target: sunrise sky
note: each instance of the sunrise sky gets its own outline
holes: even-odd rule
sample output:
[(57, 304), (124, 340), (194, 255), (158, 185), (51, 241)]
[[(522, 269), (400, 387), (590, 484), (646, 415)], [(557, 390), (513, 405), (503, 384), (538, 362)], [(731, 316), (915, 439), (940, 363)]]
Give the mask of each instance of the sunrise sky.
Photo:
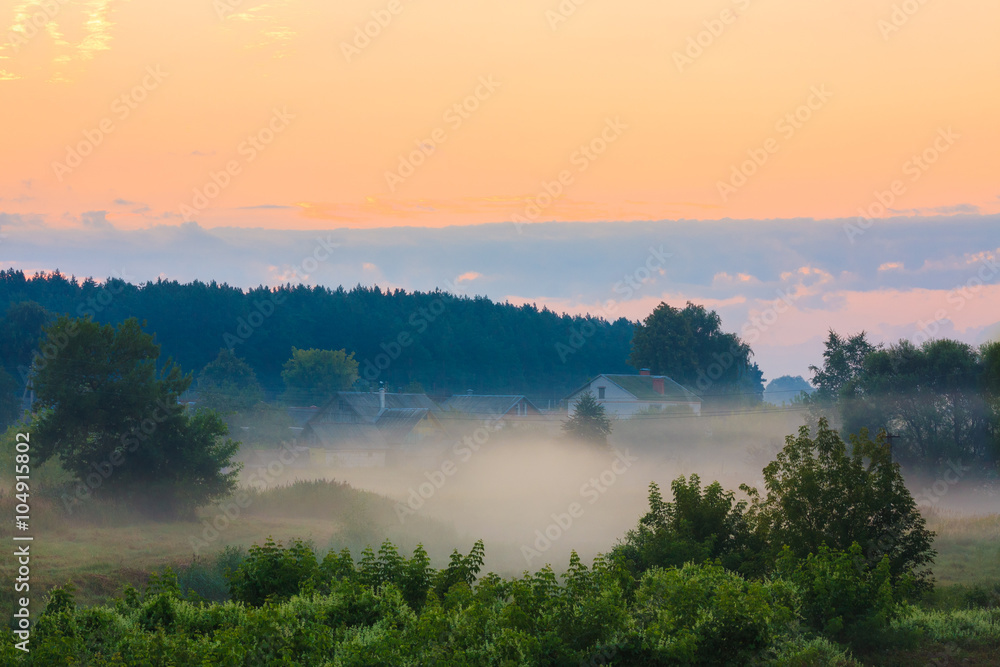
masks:
[[(801, 287), (819, 300), (794, 304), (755, 346), (769, 377), (816, 363), (827, 327), (866, 328), (889, 340), (911, 333), (998, 252), (1000, 113), (1000, 3), (990, 0), (724, 0), (667, 3), (659, 0), (507, 0), (483, 3), (454, 0), (174, 0), (169, 3), (103, 0), (51, 0), (46, 4), (0, 1), (0, 264), (30, 271), (60, 269), (77, 275), (225, 279), (245, 286), (281, 282), (308, 251), (277, 242), (295, 229), (300, 243), (332, 229), (350, 253), (298, 278), (332, 285), (362, 282), (427, 290), (463, 276), (469, 291), (590, 313), (643, 261), (650, 245), (690, 237), (688, 264), (709, 275), (684, 273), (679, 263), (652, 277), (617, 312), (643, 318), (661, 298), (715, 304), (729, 329), (738, 331), (782, 289)], [(977, 293), (983, 309), (947, 307), (947, 333), (973, 341), (987, 334), (1000, 304), (995, 271)], [(207, 241), (224, 249), (193, 266), (184, 251)], [(884, 220), (851, 234), (859, 209)], [(507, 265), (497, 265), (490, 247), (517, 247)], [(608, 223), (592, 230), (529, 223)], [(602, 253), (610, 238), (629, 247), (618, 255)], [(739, 232), (720, 233), (722, 219), (740, 219)], [(553, 263), (523, 260), (544, 248)], [(575, 264), (569, 241), (587, 246)], [(435, 254), (463, 259), (430, 266)], [(965, 268), (965, 273), (933, 273), (943, 266)]]

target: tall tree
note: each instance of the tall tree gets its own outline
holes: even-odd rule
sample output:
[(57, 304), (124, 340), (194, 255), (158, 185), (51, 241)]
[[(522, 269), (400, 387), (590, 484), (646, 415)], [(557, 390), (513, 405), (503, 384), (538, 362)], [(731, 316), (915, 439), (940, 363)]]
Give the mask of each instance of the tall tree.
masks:
[(281, 375), (286, 385), (285, 401), (300, 405), (318, 404), (330, 397), (333, 392), (348, 390), (358, 377), (358, 364), (353, 353), (349, 354), (344, 350), (299, 349), (292, 347), (292, 356), (285, 364)]
[(116, 327), (63, 316), (46, 328), (43, 343), (56, 345), (59, 353), (34, 365), (31, 381), (37, 395), (36, 414), (31, 434), (39, 464), (58, 455), (63, 466), (79, 479), (75, 497), (82, 500), (93, 494), (127, 500), (151, 512), (168, 515), (187, 512), (231, 491), (235, 486), (238, 469), (232, 461), (239, 444), (225, 437), (228, 431), (217, 413), (202, 410), (191, 417), (177, 400), (193, 380), (169, 360), (157, 371), (160, 348), (133, 317)]
[(813, 373), (812, 384), (817, 389), (811, 398), (816, 402), (829, 405), (839, 400), (843, 388), (851, 381), (858, 377), (863, 370), (866, 357), (880, 347), (871, 344), (867, 339), (864, 331), (845, 338), (830, 329), (823, 354), (824, 361), (822, 368), (810, 365), (809, 370)]
[(197, 385), (199, 404), (206, 408), (216, 410), (224, 414), (247, 411), (263, 399), (263, 392), (253, 369), (228, 348), (222, 348), (216, 358), (202, 370), (198, 377)]
[(648, 368), (655, 374), (666, 375), (697, 392), (708, 407), (722, 403), (760, 403), (763, 393), (763, 376), (756, 363), (752, 362), (753, 351), (736, 334), (723, 332), (719, 315), (689, 301), (683, 310), (661, 303), (635, 330), (629, 364), (635, 368)]
[(598, 403), (591, 392), (586, 392), (574, 405), (574, 415), (562, 424), (563, 433), (568, 437), (582, 442), (606, 446), (612, 429), (611, 420), (607, 417), (604, 407)]

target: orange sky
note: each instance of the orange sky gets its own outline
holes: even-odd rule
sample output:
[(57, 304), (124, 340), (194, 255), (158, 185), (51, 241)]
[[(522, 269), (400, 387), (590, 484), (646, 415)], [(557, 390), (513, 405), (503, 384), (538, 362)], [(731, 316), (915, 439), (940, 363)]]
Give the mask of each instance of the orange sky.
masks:
[[(105, 210), (109, 221), (124, 229), (195, 219), (202, 225), (289, 228), (436, 226), (512, 220), (702, 219), (852, 216), (899, 180), (890, 208), (912, 214), (956, 210), (1000, 213), (996, 160), (1000, 147), (1000, 40), (1000, 3), (984, 0), (938, 2), (755, 0), (667, 3), (656, 0), (589, 0), (557, 22), (558, 1), (376, 0), (311, 1), (185, 0), (154, 4), (118, 0), (52, 0), (49, 7), (7, 0), (0, 5), (0, 146), (0, 212), (43, 216), (54, 224), (75, 225), (85, 211)], [(720, 183), (755, 154), (746, 183), (720, 194)], [(383, 21), (367, 44), (354, 36), (378, 17)], [(927, 151), (934, 163), (919, 167), (911, 159)], [(911, 17), (898, 9), (892, 26), (893, 6), (919, 7)], [(415, 150), (413, 174), (399, 164)], [(580, 148), (588, 143), (604, 152), (587, 157)], [(83, 143), (79, 163), (66, 151)], [(799, 121), (781, 121), (798, 110)]]

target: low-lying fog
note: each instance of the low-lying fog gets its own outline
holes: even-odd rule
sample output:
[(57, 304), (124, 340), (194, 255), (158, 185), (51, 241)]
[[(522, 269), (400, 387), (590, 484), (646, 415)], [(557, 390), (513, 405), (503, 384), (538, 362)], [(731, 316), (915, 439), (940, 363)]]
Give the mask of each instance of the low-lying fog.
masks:
[[(334, 467), (290, 468), (281, 475), (282, 482), (321, 478), (346, 481), (354, 487), (371, 491), (393, 499), (401, 525), (416, 515), (452, 524), (460, 536), (459, 544), (427, 545), (429, 550), (457, 548), (465, 554), (480, 537), (486, 544), (486, 569), (506, 574), (534, 571), (550, 562), (557, 572), (564, 570), (573, 549), (588, 563), (597, 553), (609, 551), (648, 509), (648, 486), (655, 481), (670, 499), (670, 482), (681, 475), (699, 474), (703, 487), (716, 480), (742, 497), (737, 487), (743, 482), (763, 490), (761, 470), (784, 445), (784, 437), (794, 433), (806, 421), (799, 411), (724, 417), (645, 419), (617, 422), (607, 450), (567, 441), (560, 436), (558, 424), (509, 426), (488, 436), (478, 447), (459, 438), (438, 458), (381, 467)], [(961, 464), (961, 474), (943, 471), (935, 478), (908, 476), (908, 483), (920, 506), (961, 513), (995, 513), (1000, 511), (1000, 493), (983, 488)]]

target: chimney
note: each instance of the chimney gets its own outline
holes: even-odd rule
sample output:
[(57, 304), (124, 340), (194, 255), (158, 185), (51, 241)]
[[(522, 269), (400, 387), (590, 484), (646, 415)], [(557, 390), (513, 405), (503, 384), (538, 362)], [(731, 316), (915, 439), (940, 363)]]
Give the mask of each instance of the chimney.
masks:
[(379, 390), (379, 397), (380, 409), (383, 410), (385, 409), (385, 388), (383, 385)]
[(640, 369), (639, 374), (642, 376), (648, 376), (651, 374), (649, 368), (642, 368), (644, 369)]
[(665, 391), (664, 386), (664, 379), (661, 377), (654, 377), (652, 380), (653, 386), (653, 390), (658, 393), (662, 395)]

